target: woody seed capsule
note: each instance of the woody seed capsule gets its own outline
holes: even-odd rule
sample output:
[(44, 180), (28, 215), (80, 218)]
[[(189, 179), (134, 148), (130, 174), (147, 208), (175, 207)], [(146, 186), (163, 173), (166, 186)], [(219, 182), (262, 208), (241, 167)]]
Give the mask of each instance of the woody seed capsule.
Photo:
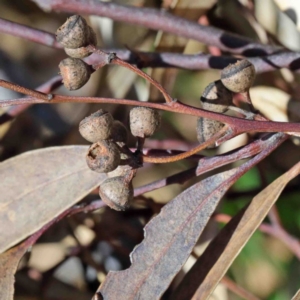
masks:
[(130, 129), (132, 134), (137, 137), (144, 138), (151, 136), (156, 131), (160, 124), (160, 117), (159, 112), (151, 108), (145, 107), (136, 107), (130, 110)]
[(222, 113), (226, 111), (228, 107), (228, 106), (232, 104), (232, 92), (227, 89), (220, 80), (219, 80), (209, 84), (205, 89), (200, 99), (201, 107), (204, 109), (211, 111)]
[(114, 122), (113, 118), (110, 113), (101, 109), (96, 112), (85, 118), (80, 122), (79, 127), (79, 131), (83, 138), (92, 143), (99, 142), (97, 141), (105, 140), (109, 138), (111, 133), (113, 124)]
[(96, 41), (95, 34), (90, 26), (87, 24), (86, 20), (79, 15), (74, 15), (67, 19), (67, 21), (60, 27), (59, 27), (56, 33), (56, 38), (59, 43), (65, 48), (75, 49), (77, 48), (84, 47), (90, 44), (96, 45)]
[[(87, 47), (88, 45), (82, 47), (73, 49), (74, 48), (64, 48), (65, 51), (68, 56), (75, 58), (83, 58), (88, 56), (92, 54), (93, 52)], [(89, 30), (89, 37), (87, 40), (87, 41), (89, 45), (93, 45), (95, 46), (97, 44), (96, 35), (92, 28), (88, 26)]]
[(86, 161), (89, 168), (94, 171), (101, 173), (105, 173), (110, 172), (117, 168), (120, 163), (120, 153), (117, 146), (113, 142), (108, 140), (103, 140), (105, 141), (100, 141), (91, 145), (86, 156)]
[(116, 177), (108, 178), (100, 185), (99, 194), (101, 198), (107, 205), (113, 209), (120, 211), (125, 210), (129, 206), (129, 202), (133, 199), (133, 187), (131, 181), (127, 182), (125, 176), (120, 176)]
[[(218, 121), (201, 117), (200, 116), (197, 120), (197, 129), (196, 127), (197, 134), (197, 138), (200, 143), (202, 143), (206, 141), (223, 128), (224, 124)], [(215, 146), (216, 145), (211, 145), (206, 148), (214, 148)]]
[(92, 72), (92, 68), (90, 66), (80, 59), (72, 58), (67, 58), (63, 60), (59, 63), (60, 73), (63, 79), (64, 86), (69, 90), (76, 90), (80, 88), (87, 83), (90, 77)]
[(255, 69), (252, 63), (251, 64), (248, 60), (244, 59), (239, 61), (234, 64), (231, 64), (225, 68), (221, 71), (221, 80), (225, 87), (231, 91), (237, 93), (242, 93), (247, 91), (252, 85), (254, 81), (255, 77)]

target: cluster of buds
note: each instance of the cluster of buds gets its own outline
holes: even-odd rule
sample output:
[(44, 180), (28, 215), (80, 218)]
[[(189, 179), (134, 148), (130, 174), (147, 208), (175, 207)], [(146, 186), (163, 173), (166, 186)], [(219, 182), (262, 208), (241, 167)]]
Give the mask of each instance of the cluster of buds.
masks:
[[(126, 127), (120, 121), (115, 121), (110, 113), (101, 109), (82, 120), (79, 125), (79, 132), (89, 142), (93, 143), (89, 148), (86, 157), (86, 161), (89, 168), (95, 172), (104, 173), (108, 173), (120, 168), (121, 167), (122, 157), (120, 150), (123, 145), (127, 143), (128, 135)], [(120, 175), (120, 172), (115, 172), (115, 177), (106, 179), (101, 185), (99, 193), (101, 198), (111, 207), (117, 210), (124, 210), (128, 205), (133, 196), (133, 189), (131, 180), (130, 171), (130, 167), (127, 173)]]
[[(246, 93), (252, 85), (255, 78), (255, 68), (249, 61), (244, 59), (236, 62), (235, 64), (231, 64), (221, 71), (221, 79), (211, 83), (206, 87), (200, 99), (200, 104), (203, 109), (219, 113), (226, 113), (230, 108), (234, 106), (233, 101), (233, 93)], [(225, 125), (218, 121), (201, 117), (199, 117), (197, 121), (197, 138), (200, 143), (202, 143), (206, 141), (219, 131)], [(213, 144), (210, 148), (214, 148)]]
[[(119, 121), (113, 119), (112, 115), (108, 112), (101, 109), (82, 120), (79, 125), (79, 132), (85, 139), (93, 144), (89, 147), (86, 159), (87, 164), (90, 169), (96, 172), (107, 173), (108, 178), (101, 183), (99, 190), (99, 194), (101, 198), (107, 205), (116, 210), (125, 210), (129, 205), (133, 197), (133, 187), (132, 182), (135, 172), (130, 164), (128, 164), (130, 157), (128, 157), (128, 151), (123, 152), (124, 147), (128, 150), (127, 144), (128, 136), (128, 132), (125, 126)], [(137, 137), (144, 138), (151, 136), (156, 130), (160, 123), (160, 116), (156, 110), (144, 107), (135, 107), (130, 112), (130, 129), (132, 134)]]
[(90, 48), (87, 46), (91, 45), (95, 46), (97, 44), (96, 35), (92, 28), (87, 23), (85, 19), (78, 15), (74, 15), (67, 19), (67, 21), (60, 27), (58, 29), (56, 33), (56, 40), (63, 46), (66, 53), (70, 57), (63, 60), (59, 63), (60, 73), (63, 78), (63, 83), (68, 90), (77, 90), (87, 83), (93, 71), (93, 68), (80, 59), (88, 56), (92, 53)]

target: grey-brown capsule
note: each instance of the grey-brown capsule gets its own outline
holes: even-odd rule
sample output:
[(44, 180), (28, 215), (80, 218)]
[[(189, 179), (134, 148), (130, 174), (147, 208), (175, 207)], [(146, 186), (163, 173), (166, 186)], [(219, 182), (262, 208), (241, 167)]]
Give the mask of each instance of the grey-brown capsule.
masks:
[(59, 63), (60, 73), (63, 79), (63, 83), (65, 87), (69, 90), (76, 90), (80, 88), (87, 83), (90, 77), (92, 72), (92, 68), (90, 66), (80, 59), (74, 58), (67, 58), (63, 60)]
[(111, 133), (111, 139), (112, 139), (116, 142), (122, 144), (126, 144), (128, 140), (128, 132), (127, 128), (123, 125), (123, 123), (117, 120), (116, 119), (113, 123)]
[(88, 56), (92, 54), (93, 53), (91, 49), (89, 47), (85, 47), (89, 45), (93, 45), (95, 46), (97, 44), (96, 35), (92, 28), (89, 26), (88, 25), (89, 33), (88, 31), (89, 37), (87, 40), (87, 42), (86, 46), (81, 47), (77, 48), (67, 48), (65, 47), (64, 49), (67, 55), (74, 58), (83, 58)]
[(110, 113), (104, 110), (101, 109), (87, 117), (82, 120), (79, 125), (79, 131), (83, 138), (92, 143), (98, 142), (99, 141), (108, 139), (110, 137), (113, 126), (114, 121), (113, 118)]
[(157, 130), (160, 125), (160, 117), (159, 112), (151, 108), (145, 107), (136, 107), (130, 110), (130, 129), (132, 134), (137, 137), (143, 138), (150, 137)]
[(211, 111), (218, 112), (222, 113), (226, 111), (229, 105), (232, 105), (232, 92), (227, 89), (220, 80), (219, 80), (209, 84), (205, 89), (200, 99), (201, 107), (204, 109)]
[(90, 44), (96, 45), (96, 37), (91, 27), (87, 24), (86, 20), (79, 15), (74, 15), (67, 19), (67, 21), (60, 27), (59, 27), (56, 33), (56, 38), (59, 43), (65, 48), (75, 49), (77, 48), (84, 47)]
[(221, 71), (221, 80), (225, 87), (231, 91), (233, 92), (240, 93), (246, 92), (252, 85), (254, 81), (256, 72), (254, 67), (253, 64), (248, 61), (249, 60), (244, 59), (244, 60), (237, 61), (235, 64), (231, 64), (225, 68)]
[(102, 200), (111, 208), (119, 211), (124, 210), (128, 207), (130, 202), (133, 198), (133, 187), (131, 181), (129, 182), (126, 181), (126, 177), (122, 176), (117, 176), (119, 177), (108, 178), (100, 185), (99, 194)]
[(116, 144), (108, 140), (100, 141), (91, 145), (86, 156), (86, 160), (87, 164), (91, 170), (101, 173), (105, 173), (110, 172), (117, 168), (120, 163), (120, 153)]
[[(223, 128), (224, 124), (218, 121), (201, 117), (200, 116), (197, 120), (197, 129), (196, 127), (197, 134), (197, 138), (200, 143), (202, 143), (206, 141)], [(216, 145), (211, 145), (206, 148), (214, 148), (215, 146)]]

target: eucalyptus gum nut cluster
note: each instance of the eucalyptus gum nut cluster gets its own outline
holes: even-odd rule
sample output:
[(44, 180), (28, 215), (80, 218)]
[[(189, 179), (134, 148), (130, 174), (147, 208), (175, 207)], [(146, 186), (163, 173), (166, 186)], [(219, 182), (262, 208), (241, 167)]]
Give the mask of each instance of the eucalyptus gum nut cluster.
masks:
[(150, 137), (157, 130), (160, 125), (160, 117), (159, 112), (155, 110), (147, 107), (136, 107), (132, 109), (131, 109), (129, 118), (130, 120), (130, 128), (132, 135), (137, 137), (144, 138)]
[(232, 99), (233, 97), (232, 92), (227, 89), (220, 80), (219, 80), (209, 84), (205, 89), (200, 99), (201, 107), (204, 109), (211, 111), (218, 112), (222, 113), (226, 111), (229, 105), (232, 105)]
[(67, 58), (63, 60), (62, 60), (59, 65), (60, 73), (63, 79), (63, 83), (66, 88), (71, 91), (79, 89), (87, 83), (90, 77), (92, 72), (92, 68), (90, 66), (80, 59), (74, 58)]
[(109, 140), (103, 140), (105, 141), (100, 141), (91, 145), (86, 156), (86, 160), (87, 164), (90, 169), (99, 173), (105, 173), (110, 172), (117, 168), (120, 163), (120, 153), (118, 148), (114, 142)]
[(113, 209), (120, 211), (124, 210), (128, 207), (130, 202), (133, 198), (133, 188), (132, 183), (127, 181), (125, 176), (119, 176), (117, 177), (107, 178), (100, 186), (99, 190), (99, 194), (101, 198), (107, 205)]
[[(197, 138), (200, 143), (204, 143), (205, 142), (214, 135), (218, 132), (223, 128), (224, 124), (218, 121), (201, 117), (200, 116), (197, 120), (197, 129), (196, 127), (197, 134)], [(215, 146), (216, 145), (211, 145), (206, 148), (214, 148)]]
[(111, 114), (108, 112), (104, 110), (101, 109), (87, 117), (82, 120), (79, 125), (79, 131), (83, 138), (92, 143), (98, 142), (99, 141), (108, 139), (111, 135), (113, 127), (114, 120)]
[(225, 68), (221, 71), (221, 80), (225, 87), (231, 91), (237, 93), (242, 93), (247, 91), (252, 85), (254, 81), (256, 72), (254, 67), (252, 63), (251, 63), (247, 60), (242, 60), (238, 61), (234, 64), (231, 64)]
[(88, 44), (96, 45), (96, 37), (94, 32), (92, 28), (87, 24), (86, 20), (79, 15), (74, 15), (67, 19), (67, 21), (60, 27), (59, 27), (56, 33), (56, 38), (59, 43), (65, 48), (75, 49), (87, 46)]

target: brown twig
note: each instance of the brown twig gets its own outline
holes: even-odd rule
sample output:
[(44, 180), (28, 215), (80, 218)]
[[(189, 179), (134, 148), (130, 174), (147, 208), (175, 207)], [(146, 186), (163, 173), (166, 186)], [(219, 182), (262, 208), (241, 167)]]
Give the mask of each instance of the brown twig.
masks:
[(44, 100), (48, 101), (52, 99), (52, 95), (51, 94), (47, 94), (30, 89), (20, 86), (14, 83), (13, 83), (3, 80), (0, 79), (0, 86), (4, 87), (5, 88), (13, 90), (22, 94), (28, 95), (29, 96), (38, 98)]
[[(300, 123), (259, 121), (247, 120), (229, 116), (193, 107), (179, 102), (180, 101), (165, 104), (145, 102), (136, 101), (127, 99), (106, 98), (96, 97), (89, 97), (67, 96), (53, 94), (51, 101), (48, 100), (48, 95), (43, 94), (43, 98), (47, 99), (47, 100), (32, 97), (28, 98), (23, 98), (4, 100), (0, 101), (0, 107), (3, 107), (11, 105), (17, 105), (29, 103), (33, 104), (40, 103), (83, 103), (97, 103), (116, 104), (134, 106), (142, 106), (167, 111), (212, 119), (219, 121), (226, 124), (230, 125), (235, 132), (235, 134), (240, 134), (246, 132), (287, 132), (291, 134), (300, 132)], [(20, 86), (10, 83), (9, 88), (13, 90), (19, 91)], [(36, 91), (23, 88), (22, 90), (25, 94), (26, 90), (30, 92), (28, 94)], [(2, 84), (3, 80), (0, 80), (0, 86), (4, 86)]]
[[(175, 155), (166, 157), (165, 156), (161, 157), (157, 157), (157, 156), (153, 157), (147, 156), (143, 156), (143, 162), (154, 163), (166, 163), (175, 162), (186, 158), (194, 154), (195, 154), (204, 149), (208, 146), (212, 144), (220, 138), (229, 130), (228, 126), (224, 126), (223, 128), (209, 139), (203, 143), (187, 151), (180, 154)], [(232, 132), (230, 132), (226, 135), (225, 135), (228, 139), (232, 138), (235, 134)]]
[[(12, 120), (26, 110), (33, 104), (29, 103), (28, 104), (24, 104), (20, 105), (12, 106), (7, 109), (5, 113), (0, 116), (0, 125)], [(62, 80), (61, 76), (55, 76), (49, 80), (38, 87), (36, 89), (37, 91), (42, 92), (48, 94), (50, 93), (57, 88), (62, 85)]]
[[(117, 57), (115, 53), (107, 53), (100, 49), (98, 49), (94, 46), (92, 45), (87, 46), (90, 50), (90, 51), (106, 58), (106, 60), (108, 63), (124, 67), (132, 71), (138, 75), (143, 78), (158, 89), (162, 94), (164, 97), (166, 102), (173, 102), (172, 98), (166, 90), (162, 87), (160, 83), (144, 72), (133, 65), (130, 64)], [(103, 59), (101, 59), (101, 61), (99, 65), (97, 64), (93, 64), (93, 69), (96, 70), (103, 67)]]
[(169, 103), (173, 102), (173, 100), (171, 96), (168, 93), (161, 85), (160, 83), (159, 83), (147, 74), (142, 71), (134, 66), (124, 61), (117, 57), (116, 57), (112, 59), (111, 63), (117, 65), (122, 66), (134, 72), (140, 76), (141, 77), (145, 79), (154, 86), (161, 92), (164, 97), (166, 102)]

